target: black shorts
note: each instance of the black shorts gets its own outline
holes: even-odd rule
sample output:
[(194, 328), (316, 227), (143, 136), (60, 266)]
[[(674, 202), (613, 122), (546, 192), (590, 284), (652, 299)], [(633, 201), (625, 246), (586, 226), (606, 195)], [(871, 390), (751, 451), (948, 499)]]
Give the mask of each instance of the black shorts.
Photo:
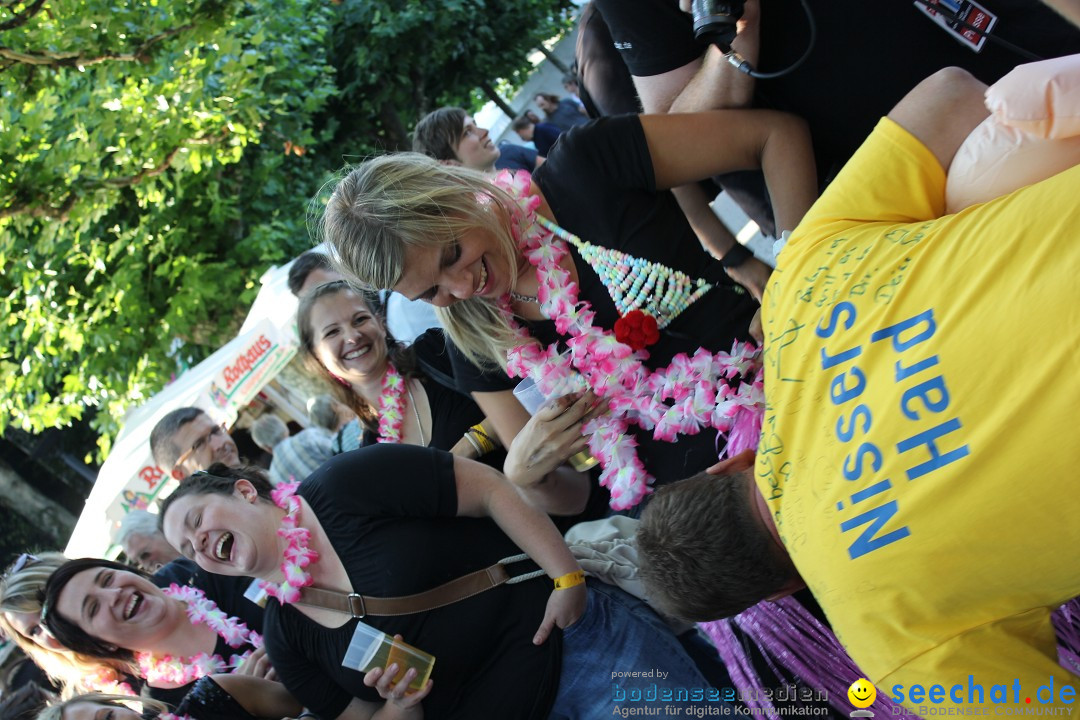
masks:
[(680, 11), (678, 0), (596, 0), (595, 4), (609, 28), (614, 44), (632, 75), (642, 77), (658, 75), (684, 66), (699, 58), (707, 48), (707, 44), (696, 41), (693, 35), (693, 24), (690, 16)]

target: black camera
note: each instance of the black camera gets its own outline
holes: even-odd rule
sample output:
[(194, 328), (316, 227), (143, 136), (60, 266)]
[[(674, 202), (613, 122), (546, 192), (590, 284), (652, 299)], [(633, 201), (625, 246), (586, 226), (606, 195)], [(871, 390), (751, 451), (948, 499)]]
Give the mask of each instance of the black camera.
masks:
[(696, 39), (715, 44), (725, 51), (729, 50), (736, 36), (736, 23), (742, 17), (744, 9), (744, 0), (736, 0), (732, 2), (725, 2), (718, 0), (691, 0), (694, 34)]

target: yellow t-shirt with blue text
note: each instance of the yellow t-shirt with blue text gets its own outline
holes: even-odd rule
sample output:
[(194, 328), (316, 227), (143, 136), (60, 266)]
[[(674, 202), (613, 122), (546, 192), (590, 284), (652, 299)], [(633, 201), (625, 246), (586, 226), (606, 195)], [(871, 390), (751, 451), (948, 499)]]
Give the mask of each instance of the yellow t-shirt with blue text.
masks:
[(1080, 593), (1080, 443), (1077, 426), (1080, 391), (1080, 167), (955, 215), (943, 216), (945, 173), (931, 152), (897, 124), (885, 119), (812, 208), (784, 248), (763, 300), (766, 410), (755, 475), (790, 555), (852, 657), (879, 690), (911, 707), (999, 703), (1034, 707), (1073, 703), (1079, 679), (1058, 665), (1050, 611)]

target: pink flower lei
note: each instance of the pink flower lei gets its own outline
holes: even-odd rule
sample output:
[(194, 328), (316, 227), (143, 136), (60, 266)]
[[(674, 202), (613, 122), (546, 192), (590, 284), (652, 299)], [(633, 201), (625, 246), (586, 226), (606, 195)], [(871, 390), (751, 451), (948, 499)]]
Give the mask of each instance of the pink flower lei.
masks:
[(405, 398), (407, 391), (407, 382), (400, 374), (393, 365), (388, 363), (387, 369), (383, 377), (380, 399), (378, 405), (379, 416), (378, 431), (380, 443), (401, 443), (403, 425), (405, 413)]
[[(512, 216), (511, 230), (526, 259), (536, 267), (539, 284), (537, 297), (542, 314), (555, 322), (557, 332), (568, 336), (569, 354), (560, 354), (556, 344), (543, 347), (535, 343), (513, 314), (509, 294), (499, 299), (500, 310), (521, 343), (507, 352), (507, 371), (511, 376), (532, 378), (543, 393), (589, 388), (608, 400), (610, 412), (589, 422), (583, 430), (590, 435), (589, 448), (603, 468), (599, 482), (611, 491), (611, 508), (621, 510), (637, 505), (651, 490), (652, 479), (637, 455), (635, 438), (626, 433), (632, 423), (652, 432), (657, 441), (675, 442), (679, 434), (694, 435), (709, 426), (729, 436), (725, 452), (733, 455), (748, 447), (756, 448), (760, 434), (764, 402), (760, 351), (750, 343), (735, 343), (730, 354), (699, 349), (693, 355), (677, 354), (668, 367), (650, 371), (642, 362), (649, 354), (617, 341), (613, 333), (594, 325), (595, 314), (587, 303), (579, 301), (578, 288), (560, 262), (569, 252), (566, 242), (541, 225), (535, 216), (541, 198), (530, 194), (531, 178), (526, 171), (501, 171), (493, 182), (517, 202), (509, 210)], [(732, 388), (727, 381), (753, 374), (753, 381)]]
[(260, 588), (284, 605), (295, 602), (299, 599), (302, 588), (312, 585), (314, 580), (305, 568), (320, 558), (318, 552), (309, 549), (310, 531), (297, 525), (297, 518), (301, 505), (295, 493), (300, 483), (293, 482), (280, 484), (272, 491), (272, 498), (276, 505), (286, 511), (282, 524), (276, 533), (288, 541), (281, 566), (284, 581), (279, 585), (263, 580), (258, 583)]
[(107, 694), (136, 696), (137, 694), (129, 684), (120, 680), (117, 672), (110, 667), (100, 666), (87, 676), (87, 687), (95, 691)]
[[(157, 656), (150, 653), (135, 653), (135, 659), (141, 674), (151, 685), (164, 682), (175, 685), (185, 685), (204, 676), (238, 668), (250, 654), (250, 650), (242, 654), (232, 656), (227, 662), (217, 654), (200, 653), (191, 657)], [(259, 634), (251, 630), (240, 620), (226, 614), (198, 588), (174, 584), (162, 590), (166, 596), (183, 602), (189, 622), (193, 625), (204, 624), (213, 630), (231, 647), (237, 648), (247, 644), (256, 649), (262, 647), (262, 639)]]
[(176, 714), (169, 712), (164, 712), (158, 715), (158, 720), (193, 720), (193, 718), (186, 714)]

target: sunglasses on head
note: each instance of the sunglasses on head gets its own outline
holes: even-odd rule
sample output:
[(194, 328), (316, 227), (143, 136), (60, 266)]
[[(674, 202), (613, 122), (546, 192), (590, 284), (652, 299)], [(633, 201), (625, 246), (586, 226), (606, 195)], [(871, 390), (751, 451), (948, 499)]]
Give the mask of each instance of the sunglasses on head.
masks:
[(38, 562), (39, 558), (30, 553), (21, 553), (4, 574), (5, 578), (17, 573), (29, 565)]

